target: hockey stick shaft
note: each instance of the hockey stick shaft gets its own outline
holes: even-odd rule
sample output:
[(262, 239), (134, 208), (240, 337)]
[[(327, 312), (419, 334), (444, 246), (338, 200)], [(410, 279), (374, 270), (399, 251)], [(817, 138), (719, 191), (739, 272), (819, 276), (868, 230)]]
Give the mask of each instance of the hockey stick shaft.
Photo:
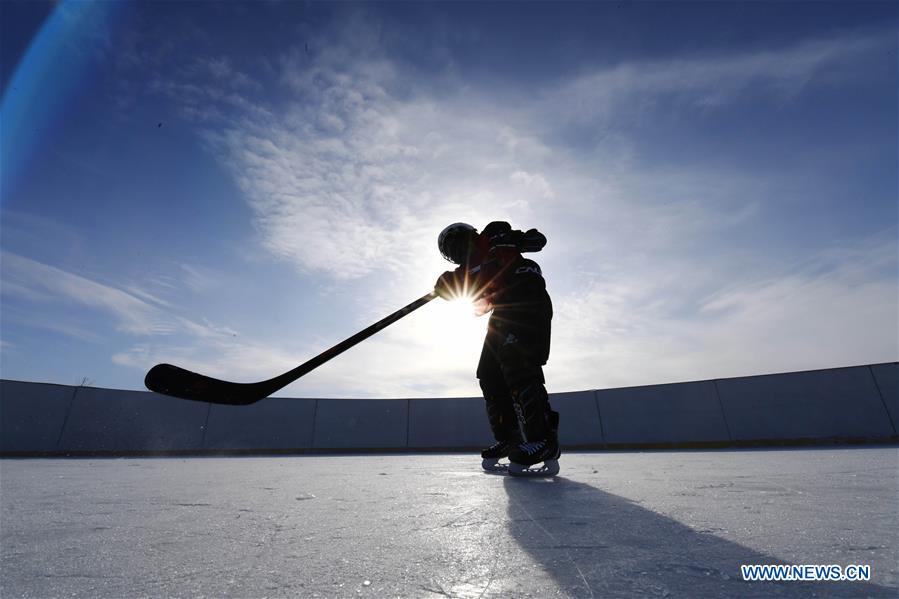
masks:
[(246, 405), (254, 403), (268, 396), (298, 379), (318, 367), (409, 314), (437, 297), (436, 293), (431, 292), (341, 342), (293, 369), (271, 379), (255, 383), (239, 383), (224, 381), (196, 373), (168, 364), (157, 364), (146, 374), (145, 386), (152, 391), (185, 399), (228, 405)]
[(270, 380), (278, 383), (278, 390), (289, 384), (378, 332), (409, 314), (427, 303), (436, 297), (436, 293), (431, 292), (418, 299), (334, 346), (292, 370)]

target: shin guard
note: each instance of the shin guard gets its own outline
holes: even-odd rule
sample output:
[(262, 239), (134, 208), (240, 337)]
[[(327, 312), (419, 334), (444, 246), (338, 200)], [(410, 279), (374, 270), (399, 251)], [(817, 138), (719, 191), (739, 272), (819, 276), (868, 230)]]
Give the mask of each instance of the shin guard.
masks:
[[(515, 410), (522, 437), (525, 442), (542, 440), (547, 438), (557, 430), (558, 422), (557, 414), (549, 409), (548, 395), (544, 386), (541, 382), (534, 381), (529, 385), (512, 391)], [(552, 414), (556, 414), (555, 420), (550, 419)]]
[(481, 384), (489, 425), (496, 441), (520, 442), (518, 421), (513, 405), (513, 401), (508, 391), (497, 385), (491, 385), (482, 380)]

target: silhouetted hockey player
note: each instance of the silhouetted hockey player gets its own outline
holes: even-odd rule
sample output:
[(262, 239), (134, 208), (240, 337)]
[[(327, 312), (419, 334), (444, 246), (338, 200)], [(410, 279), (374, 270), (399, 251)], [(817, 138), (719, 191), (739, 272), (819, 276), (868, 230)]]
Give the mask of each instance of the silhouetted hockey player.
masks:
[[(509, 472), (514, 475), (557, 475), (560, 452), (557, 435), (559, 415), (550, 409), (542, 367), (549, 357), (552, 306), (539, 265), (520, 254), (539, 251), (546, 243), (545, 236), (533, 228), (525, 232), (513, 230), (507, 222), (492, 222), (479, 234), (475, 228), (465, 223), (455, 223), (446, 227), (438, 236), (438, 247), (444, 258), (460, 266), (440, 276), (435, 287), (436, 293), (445, 299), (468, 296), (473, 297), (478, 314), (492, 312), (476, 374), (485, 399), (488, 418), (496, 443), (482, 452), (483, 466), (486, 470), (500, 470), (499, 459), (509, 457)], [(530, 468), (542, 462), (542, 468)]]

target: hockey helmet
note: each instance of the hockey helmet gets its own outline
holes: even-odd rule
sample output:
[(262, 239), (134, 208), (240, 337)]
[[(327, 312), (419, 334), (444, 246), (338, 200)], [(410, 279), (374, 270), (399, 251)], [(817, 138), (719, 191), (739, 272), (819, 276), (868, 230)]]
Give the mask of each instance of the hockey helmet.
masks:
[(438, 237), (438, 248), (444, 258), (453, 263), (462, 265), (465, 262), (471, 249), (471, 245), (473, 238), (477, 233), (476, 229), (472, 226), (465, 223), (458, 222), (447, 226), (441, 232)]

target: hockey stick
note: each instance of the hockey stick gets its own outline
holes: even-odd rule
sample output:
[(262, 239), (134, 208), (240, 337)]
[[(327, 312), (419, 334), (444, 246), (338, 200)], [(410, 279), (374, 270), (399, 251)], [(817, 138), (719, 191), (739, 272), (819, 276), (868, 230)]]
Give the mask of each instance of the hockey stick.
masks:
[(249, 405), (267, 397), (357, 344), (429, 302), (437, 296), (435, 292), (430, 292), (399, 310), (350, 337), (286, 373), (264, 381), (253, 383), (237, 383), (216, 379), (167, 364), (157, 364), (145, 376), (145, 385), (151, 391), (180, 398), (217, 404), (234, 405)]

